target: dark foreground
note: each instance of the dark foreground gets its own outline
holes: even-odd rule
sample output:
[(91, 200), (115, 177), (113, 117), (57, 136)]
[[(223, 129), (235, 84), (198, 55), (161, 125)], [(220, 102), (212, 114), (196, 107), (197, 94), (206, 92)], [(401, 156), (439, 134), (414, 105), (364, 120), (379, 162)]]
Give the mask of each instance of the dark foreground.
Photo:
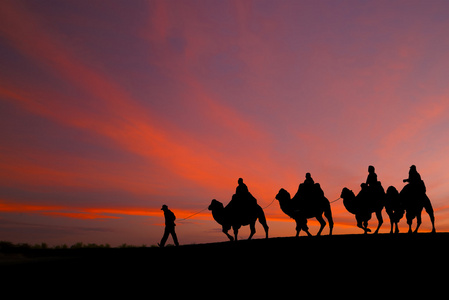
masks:
[(236, 288), (243, 292), (246, 287), (253, 289), (267, 288), (268, 290), (285, 289), (292, 291), (300, 289), (306, 292), (313, 285), (319, 285), (319, 292), (330, 292), (329, 288), (355, 293), (365, 292), (369, 294), (383, 291), (384, 287), (401, 293), (421, 290), (437, 291), (438, 287), (445, 288), (446, 274), (449, 267), (449, 233), (423, 233), (419, 234), (342, 235), (313, 237), (257, 239), (250, 241), (227, 242), (159, 248), (54, 249), (1, 253), (0, 268), (12, 281), (36, 281), (74, 283), (76, 287), (83, 288), (105, 282), (117, 288), (131, 285), (135, 288), (152, 289), (170, 288), (173, 293), (179, 292), (178, 287), (187, 285), (192, 289), (209, 287), (215, 284), (224, 293)]

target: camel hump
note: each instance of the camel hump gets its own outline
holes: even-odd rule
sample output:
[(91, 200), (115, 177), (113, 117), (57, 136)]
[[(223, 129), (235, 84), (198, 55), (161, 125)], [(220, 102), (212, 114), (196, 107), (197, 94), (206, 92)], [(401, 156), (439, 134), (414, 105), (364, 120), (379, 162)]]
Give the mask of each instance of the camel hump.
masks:
[[(411, 182), (404, 186), (403, 190), (407, 191), (405, 192), (415, 193), (419, 193), (421, 194), (426, 193), (426, 188), (425, 184), (423, 180), (416, 180), (418, 181)], [(401, 192), (402, 194), (402, 191)]]
[(298, 191), (294, 197), (294, 198), (299, 199), (303, 202), (310, 202), (314, 201), (314, 202), (323, 200), (325, 199), (324, 192), (321, 187), (319, 183), (301, 183), (299, 186)]
[(403, 187), (399, 194), (402, 198), (407, 200), (411, 198), (417, 198), (416, 196), (418, 195), (423, 196), (421, 195), (425, 195), (425, 188), (424, 183), (420, 184), (410, 183)]
[(240, 219), (242, 218), (246, 218), (246, 216), (254, 214), (259, 206), (256, 199), (249, 193), (244, 194), (234, 194), (231, 200), (225, 208), (226, 213), (236, 217)]
[(291, 196), (289, 192), (283, 188), (281, 188), (278, 193), (275, 197), (277, 200), (290, 200), (291, 198)]

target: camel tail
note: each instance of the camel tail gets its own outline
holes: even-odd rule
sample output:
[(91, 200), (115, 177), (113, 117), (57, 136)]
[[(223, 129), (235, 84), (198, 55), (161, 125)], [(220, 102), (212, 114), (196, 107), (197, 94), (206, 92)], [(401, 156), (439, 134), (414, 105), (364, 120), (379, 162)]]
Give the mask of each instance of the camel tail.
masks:
[(266, 235), (266, 238), (268, 238), (268, 234), (269, 228), (267, 224), (265, 215), (263, 210), (259, 205), (258, 207), (258, 211), (257, 216), (259, 221), (263, 227), (265, 231)]

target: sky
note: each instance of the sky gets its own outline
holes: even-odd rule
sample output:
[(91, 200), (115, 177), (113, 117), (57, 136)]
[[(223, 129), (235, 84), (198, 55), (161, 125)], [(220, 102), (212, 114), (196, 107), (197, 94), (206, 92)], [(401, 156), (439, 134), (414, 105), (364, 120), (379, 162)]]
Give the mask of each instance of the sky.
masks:
[[(295, 222), (281, 211), (274, 197), (281, 187), (294, 194), (309, 171), (330, 201), (338, 199), (344, 186), (357, 193), (368, 174), (368, 166), (373, 165), (384, 188), (392, 185), (401, 190), (411, 164), (416, 165), (434, 207), (437, 231), (449, 231), (449, 134), (449, 1), (220, 1), (216, 0), (184, 1), (99, 1), (69, 0), (21, 1), (3, 0), (0, 9), (0, 239), (18, 243), (72, 244), (77, 243), (153, 245), (159, 242), (164, 230), (163, 203), (177, 215), (176, 231), (181, 244), (214, 242), (228, 240), (206, 209), (213, 198), (228, 204), (241, 177), (264, 210), (272, 237), (295, 235)], [(331, 204), (335, 224), (334, 234), (363, 233), (340, 200)], [(384, 209), (381, 233), (390, 232), (389, 219)], [(431, 231), (429, 217), (424, 211), (421, 232)], [(309, 219), (310, 232), (315, 234), (319, 227), (316, 219)], [(263, 227), (257, 223), (255, 239), (264, 237)], [(249, 231), (247, 226), (240, 229), (240, 238), (247, 238)], [(404, 218), (400, 223), (402, 233), (408, 229)], [(378, 222), (373, 216), (369, 226), (374, 229)], [(180, 220), (198, 212), (202, 212), (186, 220)]]

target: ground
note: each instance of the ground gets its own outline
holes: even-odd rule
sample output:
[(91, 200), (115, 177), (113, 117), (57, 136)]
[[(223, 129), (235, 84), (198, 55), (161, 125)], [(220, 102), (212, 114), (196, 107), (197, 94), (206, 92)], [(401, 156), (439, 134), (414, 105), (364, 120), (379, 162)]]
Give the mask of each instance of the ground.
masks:
[[(47, 282), (61, 281), (65, 283), (77, 282), (76, 286), (79, 290), (91, 285), (98, 287), (99, 282), (108, 282), (108, 289), (132, 286), (134, 290), (141, 288), (151, 293), (151, 288), (159, 289), (168, 288), (172, 293), (185, 292), (201, 289), (202, 293), (213, 286), (223, 294), (237, 289), (241, 293), (246, 291), (249, 296), (266, 291), (314, 292), (351, 295), (360, 299), (360, 293), (387, 295), (392, 293), (413, 295), (418, 291), (429, 297), (430, 292), (436, 293), (446, 287), (439, 281), (445, 281), (446, 271), (449, 266), (449, 233), (421, 233), (417, 234), (341, 235), (313, 237), (256, 239), (251, 241), (228, 242), (192, 245), (184, 245), (179, 247), (151, 248), (39, 249), (2, 253), (0, 257), (0, 268), (12, 281), (43, 280)], [(118, 282), (120, 286), (115, 286), (110, 282)]]

